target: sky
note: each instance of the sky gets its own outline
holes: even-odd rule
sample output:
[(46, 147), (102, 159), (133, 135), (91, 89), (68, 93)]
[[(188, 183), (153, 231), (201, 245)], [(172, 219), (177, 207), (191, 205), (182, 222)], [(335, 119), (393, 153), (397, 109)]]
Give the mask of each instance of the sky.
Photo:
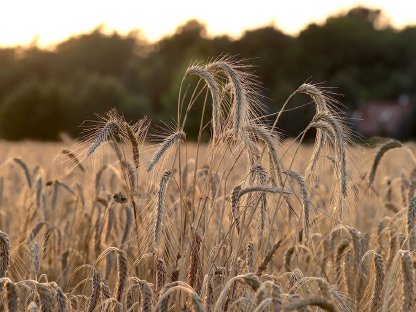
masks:
[(241, 35), (245, 30), (267, 25), (273, 25), (287, 33), (295, 35), (306, 26), (312, 22), (322, 23), (329, 16), (349, 9), (359, 5), (382, 9), (386, 16), (395, 27), (399, 28), (409, 25), (416, 25), (416, 0), (381, 0), (377, 1), (367, 0), (356, 1), (352, 0), (232, 0), (168, 0), (164, 1), (156, 0), (119, 0), (115, 1), (105, 0), (73, 0), (69, 1), (53, 0), (0, 0), (0, 46), (28, 45), (36, 41), (37, 45), (41, 47), (48, 47), (60, 42), (71, 36), (91, 31), (101, 24), (106, 31), (116, 31), (124, 35), (135, 29), (141, 30), (142, 35), (150, 41), (155, 41), (174, 32), (177, 26), (182, 24), (193, 17), (206, 24), (209, 35), (216, 35), (227, 34), (234, 37)]

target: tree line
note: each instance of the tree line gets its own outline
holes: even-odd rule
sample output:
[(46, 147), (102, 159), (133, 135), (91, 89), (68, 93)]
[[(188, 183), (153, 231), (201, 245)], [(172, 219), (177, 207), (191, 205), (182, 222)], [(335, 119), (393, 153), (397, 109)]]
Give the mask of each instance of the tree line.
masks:
[[(64, 132), (77, 137), (83, 120), (94, 119), (94, 113), (103, 113), (114, 107), (124, 114), (127, 119), (134, 119), (147, 114), (152, 120), (171, 121), (176, 114), (177, 97), (183, 74), (192, 62), (202, 62), (221, 56), (228, 55), (247, 60), (263, 85), (260, 89), (263, 101), (271, 114), (277, 111), (293, 91), (305, 81), (322, 82), (324, 86), (337, 88), (330, 89), (348, 112), (372, 100), (393, 100), (406, 93), (413, 103), (416, 97), (416, 27), (408, 27), (401, 30), (394, 29), (388, 22), (381, 11), (359, 7), (346, 13), (329, 17), (323, 25), (310, 24), (296, 36), (290, 36), (272, 26), (246, 31), (238, 40), (225, 36), (209, 37), (203, 24), (193, 20), (179, 27), (173, 35), (165, 37), (155, 43), (148, 43), (137, 31), (124, 36), (117, 33), (105, 34), (100, 27), (90, 33), (70, 38), (51, 49), (41, 49), (36, 46), (21, 48), (0, 48), (0, 137), (12, 140), (26, 139), (53, 140), (59, 139), (59, 133)], [(310, 105), (286, 113), (280, 124), (286, 135), (296, 135), (310, 119), (314, 108)], [(291, 103), (289, 108), (301, 105), (309, 100), (298, 95)], [(199, 117), (189, 127), (188, 133), (198, 133)], [(195, 109), (192, 113), (200, 116), (201, 110)]]

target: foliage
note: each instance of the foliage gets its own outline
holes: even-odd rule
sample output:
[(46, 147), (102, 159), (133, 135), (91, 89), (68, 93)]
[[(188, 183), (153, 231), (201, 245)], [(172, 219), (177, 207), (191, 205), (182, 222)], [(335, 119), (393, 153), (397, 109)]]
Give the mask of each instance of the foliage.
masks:
[[(380, 11), (358, 7), (344, 14), (330, 17), (323, 25), (311, 24), (296, 37), (287, 35), (272, 26), (246, 31), (241, 38), (234, 40), (226, 36), (208, 38), (204, 25), (194, 20), (180, 26), (174, 34), (166, 37), (155, 43), (148, 43), (137, 32), (122, 36), (116, 33), (106, 34), (100, 27), (90, 33), (71, 38), (51, 49), (42, 50), (36, 47), (0, 49), (0, 121), (2, 138), (17, 139), (28, 137), (43, 139), (55, 139), (58, 130), (76, 135), (78, 125), (93, 112), (103, 112), (111, 106), (123, 108), (131, 118), (148, 114), (156, 120), (168, 121), (176, 105), (175, 99), (180, 85), (177, 79), (189, 64), (189, 59), (196, 62), (209, 60), (225, 54), (250, 59), (263, 83), (262, 99), (271, 113), (278, 111), (284, 101), (296, 87), (306, 81), (325, 81), (326, 85), (338, 87), (334, 92), (343, 94), (342, 101), (350, 112), (359, 104), (374, 100), (392, 100), (406, 93), (413, 101), (416, 96), (416, 27), (408, 27), (402, 30), (392, 29)], [(306, 110), (301, 124), (295, 123), (289, 113), (283, 121), (287, 135), (297, 135), (313, 115), (313, 110)], [(20, 123), (4, 126), (10, 119), (28, 122), (27, 117), (15, 117), (31, 111), (50, 110), (31, 120), (39, 132), (34, 134)], [(42, 129), (52, 116), (63, 119), (55, 128)], [(189, 137), (195, 137), (198, 126), (189, 124)], [(40, 92), (30, 91), (29, 87), (45, 91)], [(294, 100), (293, 105), (303, 104), (300, 100)], [(55, 91), (46, 91), (52, 84)], [(29, 109), (30, 104), (40, 106)], [(200, 112), (194, 111), (194, 117)]]

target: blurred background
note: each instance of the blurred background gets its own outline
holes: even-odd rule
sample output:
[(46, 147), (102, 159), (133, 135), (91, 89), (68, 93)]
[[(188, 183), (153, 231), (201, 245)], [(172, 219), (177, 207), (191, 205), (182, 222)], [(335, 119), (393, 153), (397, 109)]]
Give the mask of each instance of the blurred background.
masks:
[[(135, 120), (147, 114), (156, 124), (160, 121), (171, 121), (176, 114), (177, 97), (182, 76), (190, 64), (209, 60), (222, 55), (234, 56), (238, 59), (247, 59), (262, 85), (261, 92), (269, 113), (277, 112), (289, 95), (304, 82), (323, 83), (342, 104), (350, 125), (363, 139), (375, 136), (389, 136), (408, 141), (416, 137), (416, 17), (412, 1), (292, 1), (285, 3), (278, 1), (214, 1), (205, 2), (177, 1), (170, 3), (155, 1), (144, 6), (137, 1), (119, 1), (116, 8), (105, 1), (72, 1), (64, 4), (58, 1), (13, 1), (0, 3), (0, 137), (9, 140), (33, 139), (38, 140), (59, 140), (61, 132), (74, 137), (79, 135), (81, 123), (115, 107), (129, 120)], [(304, 129), (314, 112), (312, 104), (286, 113), (279, 126), (285, 136), (294, 136)], [(189, 127), (189, 137), (198, 130), (201, 111), (195, 108)], [(296, 107), (308, 102), (307, 97), (297, 96), (289, 106)]]

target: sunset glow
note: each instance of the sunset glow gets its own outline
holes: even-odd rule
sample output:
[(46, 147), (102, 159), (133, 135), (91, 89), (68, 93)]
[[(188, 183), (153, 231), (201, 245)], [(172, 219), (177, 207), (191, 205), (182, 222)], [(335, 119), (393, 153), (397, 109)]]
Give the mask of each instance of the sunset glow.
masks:
[(327, 16), (360, 5), (381, 9), (393, 25), (398, 28), (416, 23), (415, 9), (416, 3), (402, 0), (396, 1), (387, 0), (375, 1), (330, 0), (308, 1), (295, 0), (289, 1), (274, 1), (268, 0), (246, 1), (226, 1), (212, 0), (203, 2), (186, 0), (178, 1), (142, 1), (122, 0), (117, 2), (92, 0), (88, 1), (73, 0), (69, 1), (56, 1), (50, 0), (28, 1), (17, 0), (0, 2), (0, 46), (27, 45), (35, 41), (40, 46), (49, 46), (61, 41), (73, 35), (90, 31), (100, 25), (104, 25), (107, 31), (115, 30), (123, 34), (136, 29), (141, 30), (144, 37), (152, 41), (156, 40), (174, 31), (177, 26), (192, 18), (196, 18), (207, 25), (209, 35), (228, 34), (232, 36), (239, 36), (244, 30), (271, 24), (288, 33), (295, 34), (311, 22), (323, 22)]

